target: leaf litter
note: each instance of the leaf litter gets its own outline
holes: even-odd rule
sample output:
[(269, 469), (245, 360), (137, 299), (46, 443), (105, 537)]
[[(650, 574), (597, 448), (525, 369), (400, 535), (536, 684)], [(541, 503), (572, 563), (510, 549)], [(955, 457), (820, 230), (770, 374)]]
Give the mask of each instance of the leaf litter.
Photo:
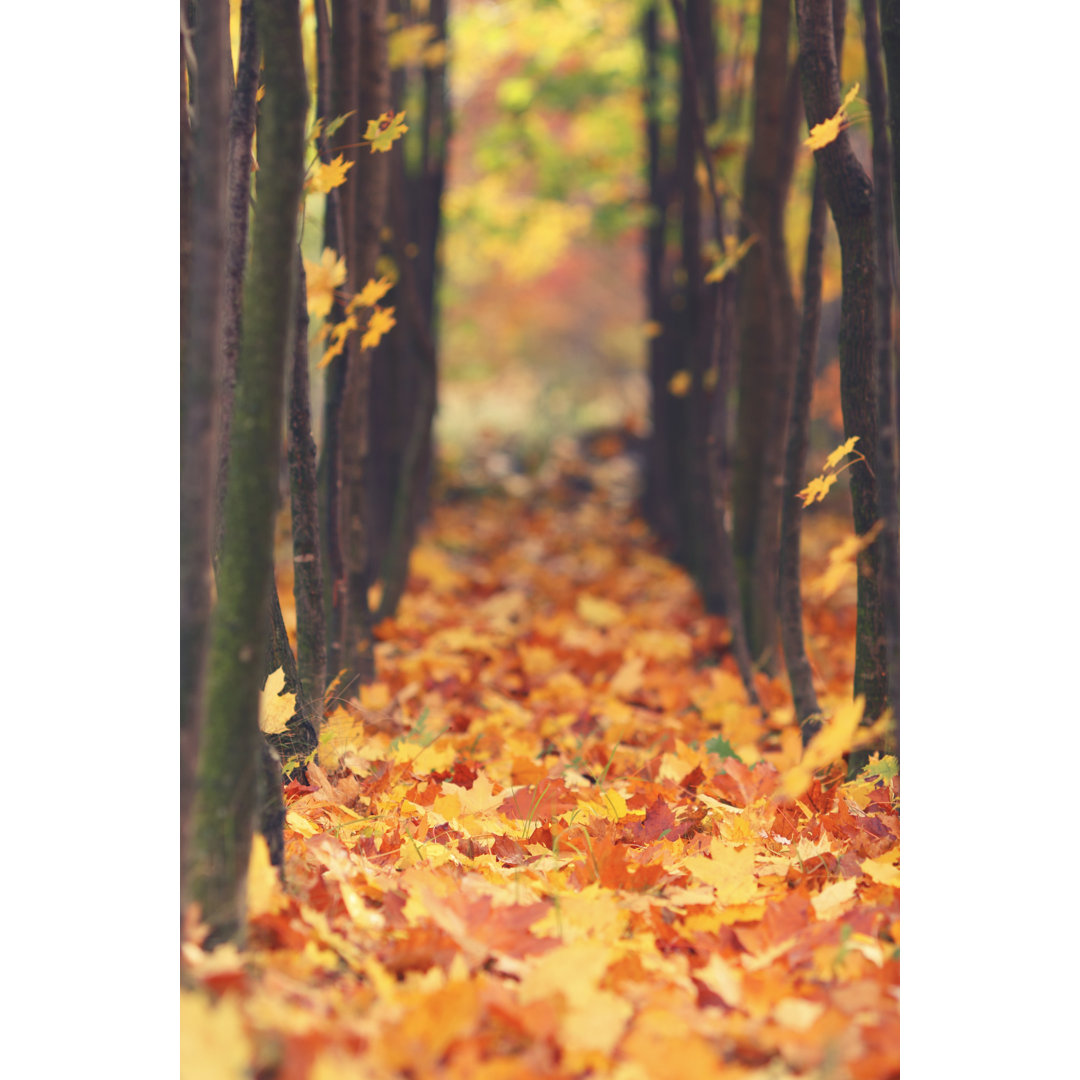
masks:
[[(187, 913), (182, 957), (183, 1075), (270, 1078), (540, 1078), (828, 1077), (869, 1080), (899, 1076), (899, 781), (894, 758), (875, 758), (849, 782), (842, 757), (864, 730), (849, 695), (854, 613), (837, 598), (807, 605), (807, 639), (825, 711), (833, 718), (804, 754), (785, 682), (756, 675), (765, 716), (748, 703), (731, 655), (726, 621), (704, 614), (690, 578), (664, 558), (622, 501), (556, 484), (530, 499), (476, 497), (440, 507), (412, 557), (410, 587), (395, 618), (377, 627), (378, 682), (328, 706), (317, 765), (286, 789), (285, 887), (258, 839), (250, 862), (248, 941), (207, 951), (196, 911)], [(824, 568), (837, 531), (821, 530), (807, 519), (808, 574)]]

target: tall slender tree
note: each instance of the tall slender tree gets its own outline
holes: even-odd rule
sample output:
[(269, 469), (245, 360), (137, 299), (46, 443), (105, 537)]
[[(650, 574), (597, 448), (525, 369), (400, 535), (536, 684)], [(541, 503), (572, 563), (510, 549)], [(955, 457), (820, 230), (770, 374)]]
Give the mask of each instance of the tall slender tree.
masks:
[[(840, 345), (841, 398), (846, 437), (859, 436), (859, 447), (866, 460), (851, 470), (850, 486), (855, 532), (864, 537), (878, 520), (878, 489), (877, 343), (874, 309), (876, 262), (874, 235), (873, 186), (854, 153), (848, 133), (842, 130), (834, 141), (814, 153), (823, 175), (826, 196), (840, 241), (842, 268), (842, 299)], [(878, 717), (887, 705), (888, 685), (879, 543), (870, 544), (858, 555), (857, 618), (854, 690), (866, 698), (866, 716)], [(838, 68), (834, 45), (832, 0), (795, 0), (800, 47), (800, 68), (807, 121), (811, 127), (837, 114), (841, 104)]]
[(198, 903), (215, 939), (242, 936), (245, 880), (255, 811), (259, 747), (258, 692), (262, 679), (267, 597), (270, 582), (285, 371), (295, 329), (296, 247), (304, 165), (303, 154), (307, 100), (298, 6), (291, 0), (256, 0), (255, 10), (264, 63), (266, 93), (259, 115), (259, 165), (250, 270), (245, 281), (243, 335), (238, 361), (236, 395), (218, 589), (209, 657), (207, 722), (200, 745), (190, 896)]
[[(222, 298), (224, 274), (224, 227), (227, 125), (230, 70), (227, 3), (223, 0), (201, 0), (192, 32), (186, 16), (195, 13), (191, 4), (182, 9), (182, 22), (191, 32), (195, 73), (193, 84), (194, 131), (190, 153), (192, 180), (190, 204), (182, 192), (182, 206), (191, 205), (187, 217), (182, 218), (181, 385), (181, 472), (180, 479), (181, 557), (180, 577), (181, 639), (181, 829), (182, 869), (188, 866), (190, 813), (194, 794), (197, 749), (204, 720), (205, 660), (211, 613), (211, 559), (216, 463), (218, 382), (222, 366)], [(185, 71), (182, 60), (181, 151), (188, 145), (185, 125), (188, 110), (183, 91)], [(185, 226), (190, 240), (190, 256), (186, 251)], [(186, 174), (182, 156), (182, 185)]]

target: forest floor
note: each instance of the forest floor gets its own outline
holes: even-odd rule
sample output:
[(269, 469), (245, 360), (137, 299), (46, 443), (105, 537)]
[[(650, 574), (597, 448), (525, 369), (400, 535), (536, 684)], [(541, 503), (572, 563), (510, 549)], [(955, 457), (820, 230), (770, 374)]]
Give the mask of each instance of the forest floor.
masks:
[(749, 705), (730, 654), (725, 620), (704, 614), (689, 577), (664, 558), (633, 510), (633, 467), (625, 440), (612, 433), (587, 448), (566, 446), (537, 472), (520, 471), (512, 453), (491, 448), (469, 482), (448, 488), (412, 558), (410, 587), (395, 618), (378, 627), (378, 682), (331, 706), (308, 784), (288, 786), (284, 887), (258, 840), (250, 869), (248, 944), (203, 950), (205, 928), (189, 917), (183, 951), (182, 1076), (330, 1080), (348, 1077), (471, 1080), (596, 1077), (636, 1080), (808, 1077), (867, 1080), (899, 1076), (899, 800), (895, 758), (878, 758), (848, 782), (842, 758), (858, 734), (850, 696), (854, 625), (854, 569), (828, 559), (851, 525), (821, 508), (807, 515), (804, 541), (808, 646), (830, 723), (804, 756), (785, 681), (757, 676), (766, 715)]

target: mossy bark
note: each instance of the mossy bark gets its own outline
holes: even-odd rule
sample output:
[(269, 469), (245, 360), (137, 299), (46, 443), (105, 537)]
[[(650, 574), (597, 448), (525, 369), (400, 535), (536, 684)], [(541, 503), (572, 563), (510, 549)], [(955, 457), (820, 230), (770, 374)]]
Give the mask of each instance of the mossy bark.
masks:
[[(873, 186), (854, 153), (847, 132), (842, 131), (836, 141), (815, 152), (840, 242), (842, 265), (842, 292), (839, 352), (841, 375), (841, 400), (846, 438), (859, 436), (858, 448), (866, 459), (850, 470), (850, 488), (855, 532), (862, 537), (878, 521), (877, 462), (878, 443), (876, 337), (874, 302), (876, 267), (873, 212)], [(866, 548), (858, 557), (857, 616), (854, 692), (866, 696), (866, 717), (878, 717), (887, 704), (887, 674), (879, 542)], [(800, 43), (800, 64), (807, 121), (809, 128), (836, 114), (841, 100), (833, 33), (833, 6), (830, 0), (797, 0), (796, 9)]]
[(270, 585), (285, 372), (295, 326), (296, 249), (303, 170), (304, 131), (307, 102), (298, 6), (291, 0), (256, 0), (256, 18), (263, 51), (266, 92), (259, 121), (259, 164), (251, 261), (244, 292), (244, 333), (239, 355), (217, 607), (214, 614), (209, 661), (207, 722), (200, 748), (191, 896), (199, 905), (215, 940), (243, 937), (246, 874), (255, 814), (260, 748), (258, 697), (263, 670), (267, 596)]
[[(182, 217), (181, 258), (182, 293), (181, 300), (180, 621), (181, 667), (181, 873), (184, 880), (189, 862), (190, 831), (198, 745), (205, 718), (206, 655), (210, 624), (212, 585), (211, 560), (217, 444), (218, 379), (221, 368), (221, 338), (227, 119), (229, 80), (228, 5), (222, 0), (205, 0), (199, 6), (193, 46), (198, 68), (194, 77), (195, 127), (190, 147), (191, 195), (184, 197), (185, 170), (182, 157), (182, 209), (189, 206), (189, 216)], [(184, 132), (186, 107), (181, 89), (181, 152), (189, 146)]]

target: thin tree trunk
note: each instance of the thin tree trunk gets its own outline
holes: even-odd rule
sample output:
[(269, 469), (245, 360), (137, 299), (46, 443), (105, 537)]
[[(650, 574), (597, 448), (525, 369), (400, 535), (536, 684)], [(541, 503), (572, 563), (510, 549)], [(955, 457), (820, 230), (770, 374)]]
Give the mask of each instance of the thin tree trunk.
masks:
[[(846, 437), (859, 436), (859, 448), (867, 460), (849, 471), (855, 534), (867, 534), (878, 518), (877, 463), (878, 433), (876, 391), (876, 334), (874, 314), (875, 260), (872, 185), (853, 152), (847, 132), (843, 130), (835, 141), (814, 153), (823, 173), (825, 191), (840, 241), (842, 264), (842, 298), (840, 344), (841, 399)], [(887, 669), (881, 589), (880, 545), (875, 542), (858, 555), (857, 616), (854, 692), (866, 696), (866, 717), (877, 718), (887, 704)], [(840, 90), (833, 35), (832, 0), (796, 0), (802, 81), (808, 126), (813, 126), (836, 114), (840, 106)]]
[(303, 263), (298, 253), (297, 325), (289, 408), (289, 457), (294, 569), (294, 590), (297, 624), (297, 660), (300, 682), (306, 698), (303, 714), (318, 729), (321, 722), (326, 673), (326, 644), (322, 565), (319, 533), (315, 443), (312, 435), (307, 342), (309, 321)]
[(881, 21), (881, 37), (885, 60), (889, 105), (888, 111), (891, 140), (891, 158), (893, 213), (896, 242), (899, 250), (900, 204), (900, 129), (899, 125), (900, 111), (900, 0), (880, 0)]
[(802, 510), (796, 495), (802, 487), (809, 440), (810, 407), (816, 362), (821, 310), (822, 269), (827, 208), (820, 170), (815, 167), (815, 174), (804, 280), (802, 320), (788, 431), (781, 516), (780, 579), (779, 607), (783, 650), (797, 718), (801, 726), (804, 746), (821, 726), (818, 716), (820, 709), (813, 683), (813, 676), (805, 648), (801, 591), (801, 557), (800, 550)]
[(256, 181), (257, 205), (252, 238), (252, 257), (244, 294), (244, 333), (240, 351), (217, 608), (214, 617), (209, 666), (208, 718), (200, 751), (194, 839), (198, 873), (192, 872), (192, 893), (215, 940), (243, 937), (245, 884), (255, 810), (260, 740), (257, 716), (266, 624), (266, 600), (272, 576), (272, 554), (285, 372), (295, 326), (296, 247), (303, 172), (304, 131), (307, 102), (298, 6), (291, 0), (256, 0), (256, 14), (264, 58), (266, 92), (259, 130), (260, 169)]
[(881, 536), (882, 583), (881, 589), (884, 612), (888, 678), (888, 700), (895, 717), (899, 718), (900, 663), (899, 510), (899, 472), (897, 399), (898, 383), (894, 360), (892, 316), (893, 294), (893, 238), (891, 185), (892, 173), (889, 140), (886, 128), (886, 91), (881, 59), (881, 44), (876, 0), (863, 0), (868, 89), (873, 137), (874, 220), (877, 263), (876, 272), (875, 308), (877, 323), (878, 455), (878, 489), (880, 513), (884, 526)]
[(222, 510), (227, 486), (229, 445), (236, 379), (236, 365), (240, 346), (242, 306), (251, 198), (252, 145), (256, 116), (256, 99), (259, 69), (259, 52), (254, 11), (254, 0), (243, 0), (240, 21), (240, 42), (235, 86), (229, 123), (227, 214), (222, 351), (223, 363), (220, 382), (219, 446), (215, 509), (215, 552), (220, 550), (222, 535)]
[(224, 267), (223, 235), (229, 64), (228, 7), (224, 0), (203, 0), (194, 32), (196, 111), (192, 155), (193, 187), (190, 215), (191, 250), (181, 346), (181, 461), (180, 494), (181, 546), (180, 587), (181, 685), (181, 836), (182, 880), (189, 869), (190, 813), (195, 792), (197, 750), (205, 717), (206, 654), (211, 612), (211, 554), (217, 429), (217, 391), (221, 360), (221, 301)]
[(780, 507), (787, 403), (794, 361), (795, 307), (783, 227), (783, 217), (793, 168), (797, 118), (796, 99), (789, 89), (790, 3), (786, 0), (762, 0), (759, 42), (754, 67), (753, 139), (745, 170), (743, 208), (750, 227), (759, 238), (740, 265), (738, 406), (732, 491), (734, 520), (733, 543), (751, 652), (761, 665), (770, 670), (775, 666), (778, 638), (776, 617)]
[[(346, 369), (341, 412), (341, 505), (342, 547), (345, 557), (345, 595), (341, 627), (342, 665), (346, 671), (346, 686), (371, 682), (375, 673), (372, 629), (373, 625), (367, 592), (371, 583), (370, 544), (367, 520), (367, 457), (370, 434), (370, 352), (361, 348)], [(374, 273), (379, 252), (388, 192), (388, 163), (384, 153), (362, 155), (355, 168), (356, 177), (353, 198), (354, 225), (356, 238), (355, 279), (360, 288)], [(370, 120), (386, 112), (389, 105), (389, 74), (385, 28), (386, 0), (360, 0), (360, 115)]]

